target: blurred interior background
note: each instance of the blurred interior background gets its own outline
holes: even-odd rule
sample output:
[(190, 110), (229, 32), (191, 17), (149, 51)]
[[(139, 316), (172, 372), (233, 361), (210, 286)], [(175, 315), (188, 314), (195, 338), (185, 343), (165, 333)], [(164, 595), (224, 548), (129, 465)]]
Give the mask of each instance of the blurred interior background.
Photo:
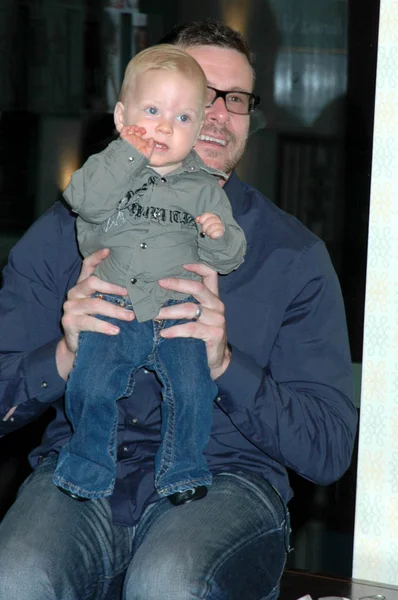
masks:
[[(114, 137), (113, 110), (126, 64), (134, 53), (156, 42), (177, 23), (216, 16), (244, 34), (256, 56), (256, 93), (262, 97), (258, 113), (253, 116), (248, 148), (237, 170), (241, 178), (258, 188), (277, 205), (297, 217), (326, 242), (341, 283), (347, 313), (356, 390), (356, 403), (359, 411), (370, 182), (379, 0), (148, 0), (0, 0), (0, 267), (5, 265), (9, 251), (33, 221), (59, 198), (73, 171), (92, 153), (100, 150)], [(291, 504), (294, 550), (289, 559), (289, 566), (340, 576), (351, 575), (356, 477), (356, 452), (350, 469), (338, 483), (327, 487), (316, 486), (292, 474), (292, 484), (296, 494)], [(37, 442), (51, 415), (51, 410), (38, 421), (0, 440), (0, 519), (13, 501), (17, 488), (29, 472), (27, 453)]]

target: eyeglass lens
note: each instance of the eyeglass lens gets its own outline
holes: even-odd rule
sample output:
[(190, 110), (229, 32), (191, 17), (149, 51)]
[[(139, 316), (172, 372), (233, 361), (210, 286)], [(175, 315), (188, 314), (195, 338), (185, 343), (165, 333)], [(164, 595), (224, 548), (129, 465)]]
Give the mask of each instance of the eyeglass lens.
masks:
[(207, 87), (207, 99), (206, 106), (210, 106), (218, 97), (222, 97), (226, 105), (227, 111), (238, 114), (248, 114), (252, 110), (253, 98), (251, 94), (235, 91), (227, 91), (225, 92)]

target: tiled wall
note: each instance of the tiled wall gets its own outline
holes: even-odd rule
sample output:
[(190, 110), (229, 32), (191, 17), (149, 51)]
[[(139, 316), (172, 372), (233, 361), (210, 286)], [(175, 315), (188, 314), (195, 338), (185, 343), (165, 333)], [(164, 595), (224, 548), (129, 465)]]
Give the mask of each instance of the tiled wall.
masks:
[(365, 312), (361, 409), (353, 577), (388, 584), (398, 585), (398, 0), (381, 0), (374, 139), (367, 275), (367, 286)]

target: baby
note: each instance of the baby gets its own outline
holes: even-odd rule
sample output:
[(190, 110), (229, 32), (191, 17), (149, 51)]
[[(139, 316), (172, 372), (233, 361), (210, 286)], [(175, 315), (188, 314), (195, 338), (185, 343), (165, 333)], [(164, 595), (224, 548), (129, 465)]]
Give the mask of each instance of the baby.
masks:
[(167, 496), (175, 505), (204, 497), (213, 480), (203, 453), (209, 438), (212, 420), (213, 401), (217, 395), (217, 386), (210, 376), (204, 341), (192, 338), (161, 338), (160, 331), (184, 321), (156, 319), (162, 306), (183, 302), (192, 304), (192, 319), (199, 319), (203, 309), (194, 297), (161, 288), (157, 282), (164, 277), (200, 279), (197, 274), (184, 269), (184, 264), (203, 262), (224, 275), (237, 268), (243, 261), (246, 245), (244, 234), (233, 218), (229, 200), (217, 181), (226, 174), (206, 166), (193, 149), (203, 123), (208, 94), (206, 78), (198, 63), (186, 53), (171, 45), (158, 45), (143, 51), (133, 58), (127, 67), (114, 118), (120, 137), (100, 153), (90, 157), (80, 170), (75, 172), (63, 196), (77, 214), (77, 232), (80, 251), (85, 257), (99, 248), (110, 248), (110, 253), (97, 268), (95, 274), (102, 279), (128, 288), (128, 297), (95, 294), (101, 298), (133, 310), (136, 318), (130, 322), (118, 321), (119, 335), (111, 336), (93, 332), (81, 332), (75, 365), (68, 382), (66, 393), (66, 411), (73, 428), (72, 439), (61, 449), (53, 481), (63, 491), (79, 501), (111, 495), (115, 482), (118, 414), (117, 400), (129, 396), (133, 389), (135, 372), (142, 367), (155, 372), (162, 385), (162, 413), (161, 441), (155, 460), (155, 488), (160, 496)]

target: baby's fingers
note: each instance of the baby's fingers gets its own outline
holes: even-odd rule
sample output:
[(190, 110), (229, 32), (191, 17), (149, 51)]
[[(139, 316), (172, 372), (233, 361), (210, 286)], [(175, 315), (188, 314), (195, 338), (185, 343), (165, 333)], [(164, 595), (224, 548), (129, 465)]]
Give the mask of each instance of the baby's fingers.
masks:
[(146, 129), (143, 127), (134, 125), (130, 127), (132, 129), (131, 133), (135, 133), (135, 134), (140, 136), (141, 137), (146, 134)]

